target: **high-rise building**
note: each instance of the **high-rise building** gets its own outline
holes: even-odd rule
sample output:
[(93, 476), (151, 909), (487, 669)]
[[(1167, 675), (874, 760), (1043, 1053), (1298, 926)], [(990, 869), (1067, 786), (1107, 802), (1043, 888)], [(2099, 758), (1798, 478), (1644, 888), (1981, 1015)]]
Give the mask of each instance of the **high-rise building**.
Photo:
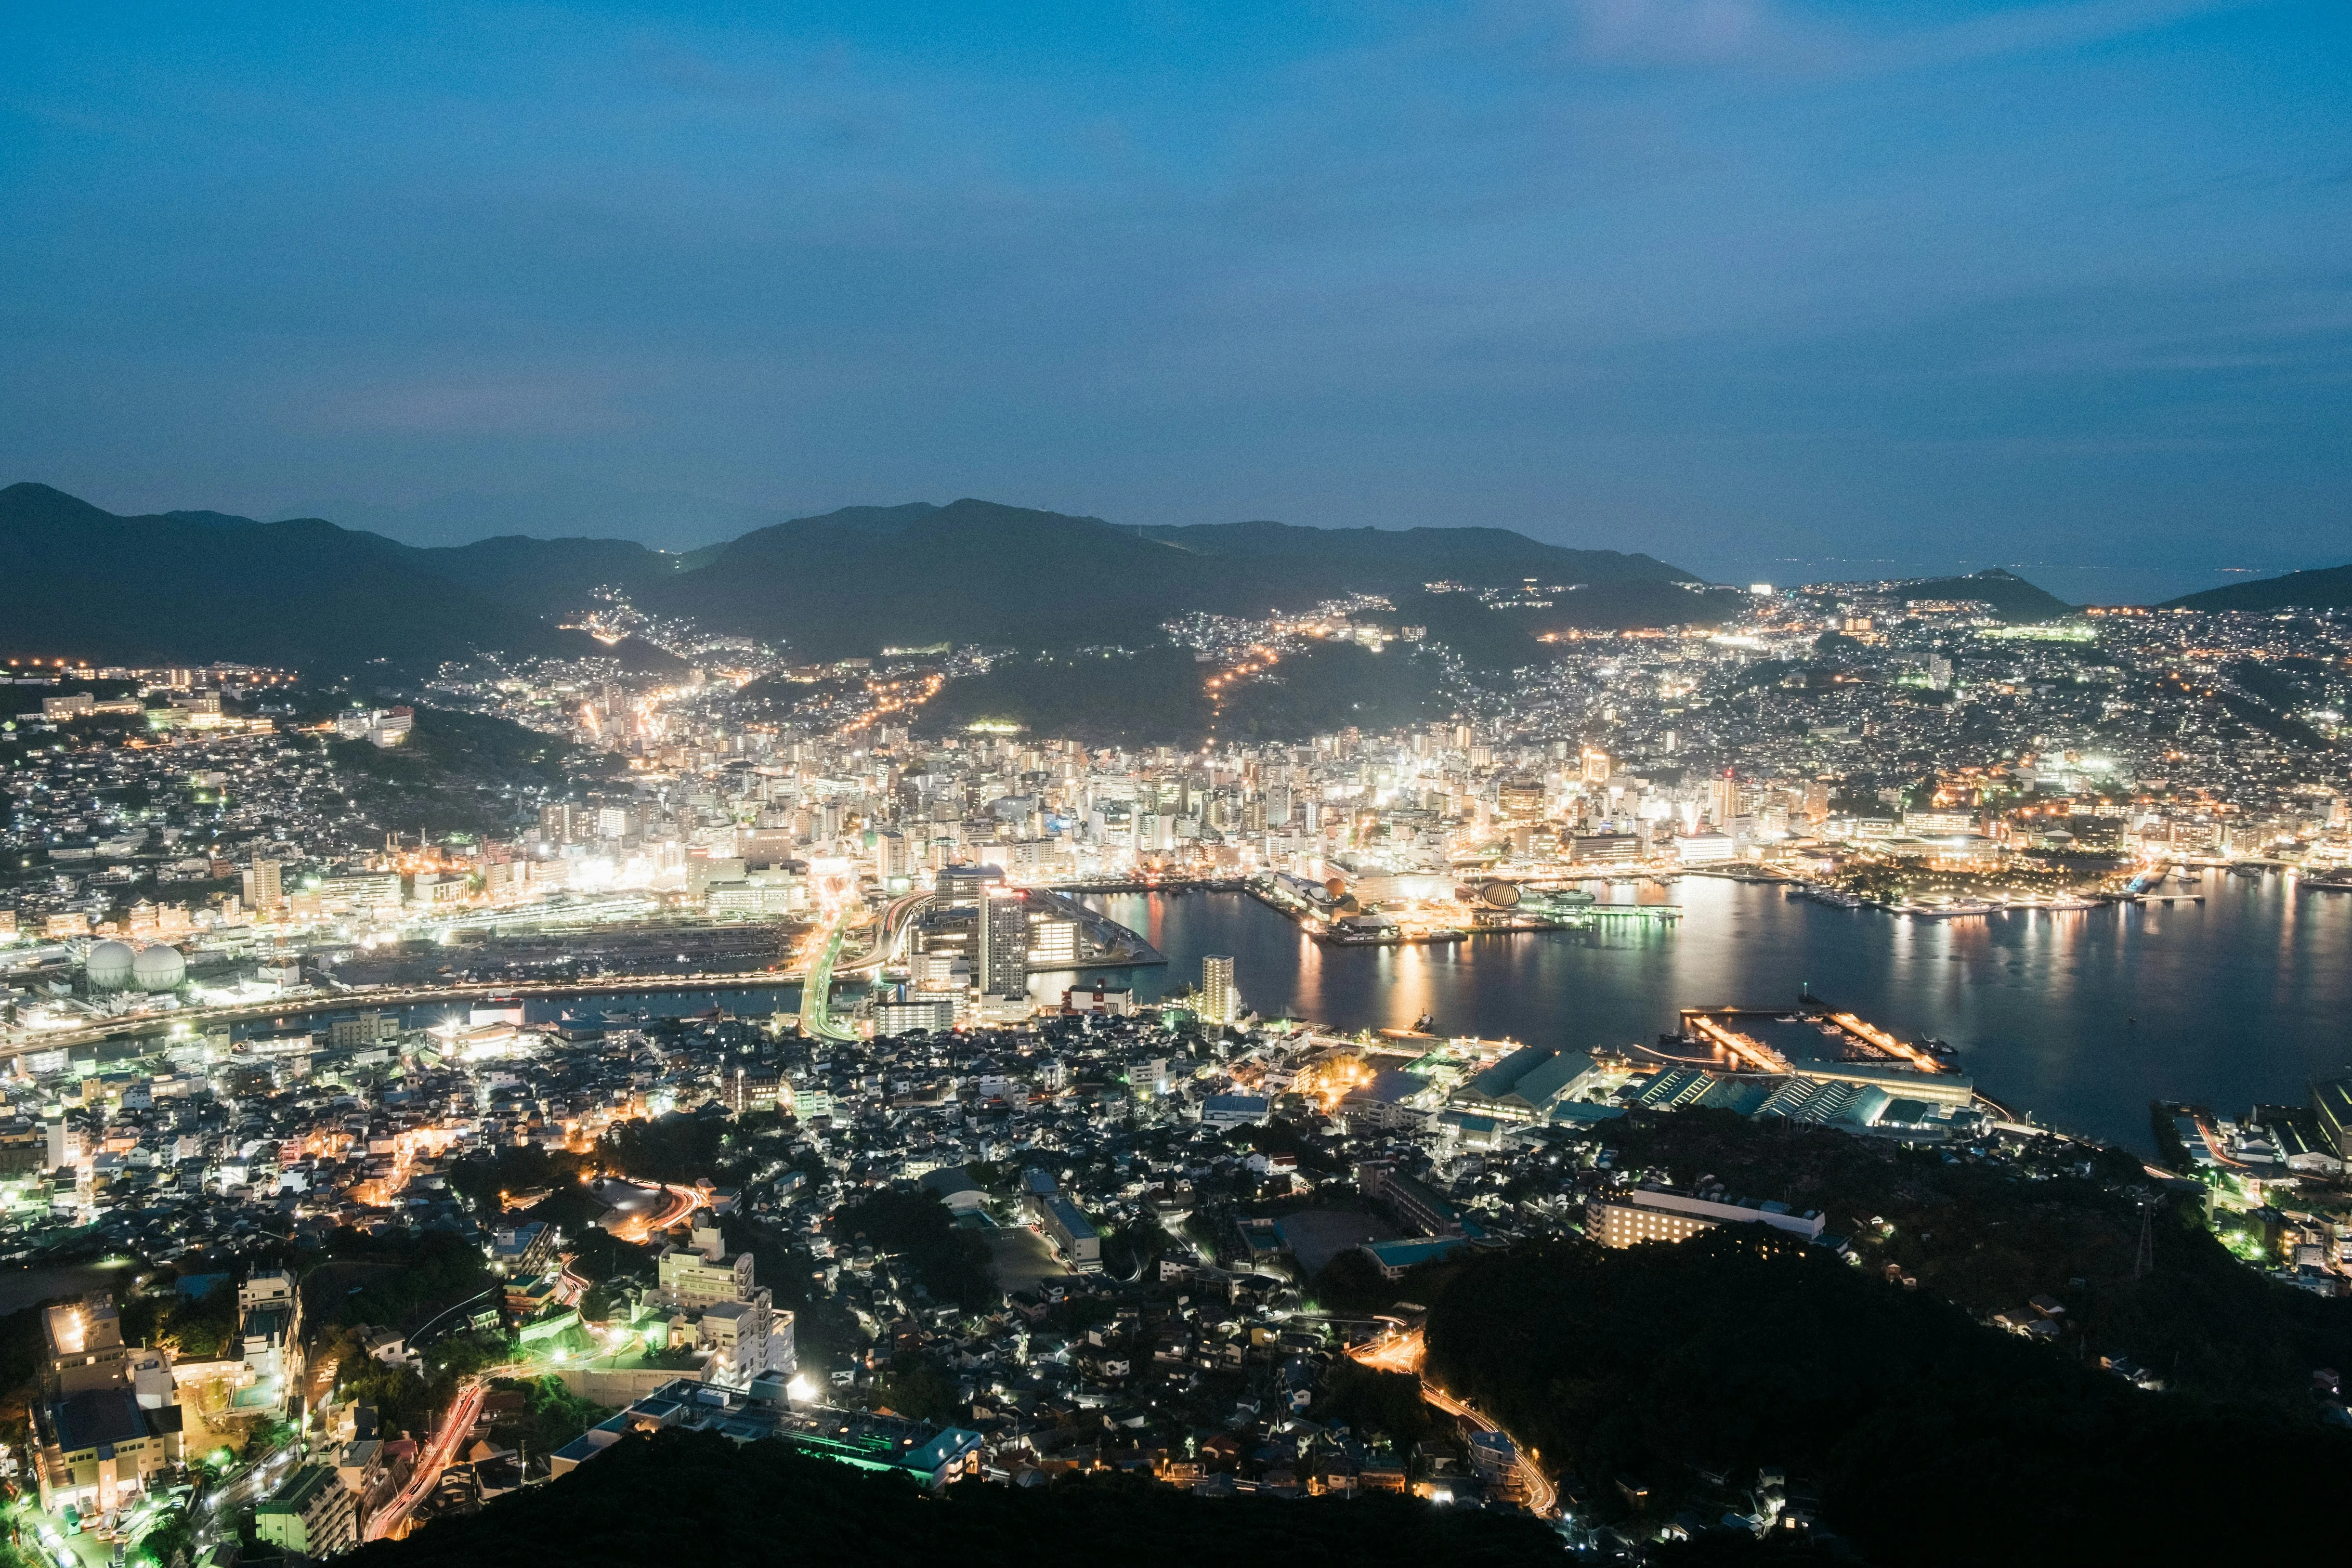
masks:
[(1026, 994), (1029, 931), (1027, 899), (1022, 891), (999, 886), (990, 888), (979, 909), (976, 981), (982, 995), (1018, 997)]
[(1202, 987), (1204, 1016), (1208, 1022), (1227, 1026), (1236, 1021), (1241, 1014), (1241, 1002), (1235, 983), (1235, 961), (1232, 955), (1207, 955), (1202, 960)]
[(275, 860), (257, 858), (242, 876), (242, 897), (246, 905), (258, 912), (268, 914), (276, 911), (284, 902), (281, 879), (281, 864)]
[(1583, 783), (1596, 784), (1608, 783), (1612, 775), (1612, 759), (1607, 752), (1599, 748), (1588, 747), (1581, 752), (1581, 777)]
[(1738, 785), (1736, 777), (1727, 768), (1722, 775), (1710, 781), (1708, 784), (1708, 817), (1718, 831), (1730, 831), (1731, 825), (1739, 815)]

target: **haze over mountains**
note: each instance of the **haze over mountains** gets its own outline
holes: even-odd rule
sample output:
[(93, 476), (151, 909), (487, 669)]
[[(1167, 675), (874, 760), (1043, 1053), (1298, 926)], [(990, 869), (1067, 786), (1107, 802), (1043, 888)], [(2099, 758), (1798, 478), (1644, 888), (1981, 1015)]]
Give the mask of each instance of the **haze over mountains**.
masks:
[(498, 493), (458, 491), (398, 506), (354, 500), (320, 500), (272, 513), (282, 518), (325, 517), (345, 527), (379, 533), (401, 542), (427, 548), (455, 546), (501, 535), (524, 534), (543, 538), (591, 536), (632, 540), (663, 552), (692, 550), (793, 518), (793, 510), (736, 503), (683, 490), (646, 489), (573, 484)]

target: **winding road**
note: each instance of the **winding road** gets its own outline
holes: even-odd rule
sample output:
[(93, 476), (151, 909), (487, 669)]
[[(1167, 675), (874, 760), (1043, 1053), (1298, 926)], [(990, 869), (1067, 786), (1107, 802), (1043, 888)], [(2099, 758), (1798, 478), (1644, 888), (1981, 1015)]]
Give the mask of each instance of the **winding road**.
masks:
[(432, 1490), (478, 1418), (490, 1377), (506, 1373), (507, 1368), (465, 1379), (440, 1427), (419, 1450), (415, 1465), (407, 1486), (367, 1518), (362, 1536), (367, 1542), (385, 1539), (404, 1526), (412, 1511)]
[[(1378, 1371), (1411, 1373), (1420, 1377), (1423, 1398), (1433, 1406), (1469, 1422), (1481, 1430), (1510, 1436), (1497, 1423), (1423, 1375), (1426, 1345), (1421, 1330), (1393, 1331), (1347, 1352), (1358, 1363)], [(1558, 1512), (1558, 1488), (1543, 1472), (1525, 1445), (1512, 1436), (1517, 1468), (1528, 1509), (1539, 1518), (1552, 1519)]]

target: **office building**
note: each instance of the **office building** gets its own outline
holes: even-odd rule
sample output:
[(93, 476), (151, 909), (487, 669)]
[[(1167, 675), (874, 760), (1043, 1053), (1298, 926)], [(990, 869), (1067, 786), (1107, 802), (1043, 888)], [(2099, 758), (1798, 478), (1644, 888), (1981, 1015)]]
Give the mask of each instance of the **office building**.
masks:
[(1078, 927), (1075, 921), (1034, 909), (1029, 913), (1029, 940), (1027, 965), (1030, 970), (1055, 970), (1075, 967), (1078, 959)]
[(288, 1387), (300, 1373), (302, 1312), (299, 1289), (292, 1272), (283, 1268), (256, 1269), (238, 1289), (241, 1344), (246, 1366), (272, 1405), (282, 1405)]
[(935, 901), (938, 907), (948, 910), (976, 908), (990, 889), (1003, 887), (1004, 874), (1002, 867), (984, 865), (950, 865), (940, 867), (935, 875)]
[(1729, 832), (1739, 815), (1739, 790), (1736, 777), (1727, 768), (1722, 775), (1709, 781), (1707, 787), (1707, 820), (1719, 831)]
[(714, 1216), (703, 1210), (695, 1215), (690, 1247), (667, 1248), (657, 1260), (656, 1302), (671, 1311), (670, 1331), (673, 1342), (687, 1342), (713, 1352), (708, 1373), (713, 1380), (741, 1387), (769, 1370), (792, 1372), (795, 1359), (793, 1314), (773, 1309), (772, 1290), (755, 1283), (753, 1258), (749, 1252), (728, 1254)]

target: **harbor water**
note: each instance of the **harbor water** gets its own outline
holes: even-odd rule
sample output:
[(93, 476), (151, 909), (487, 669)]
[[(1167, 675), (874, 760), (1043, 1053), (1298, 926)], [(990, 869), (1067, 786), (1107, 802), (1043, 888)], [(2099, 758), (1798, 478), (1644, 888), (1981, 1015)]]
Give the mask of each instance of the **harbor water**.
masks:
[(1408, 1026), (1426, 1014), (1437, 1032), (1584, 1048), (1654, 1041), (1685, 1005), (1793, 1004), (1802, 988), (1906, 1037), (1938, 1037), (1958, 1048), (1957, 1067), (2000, 1103), (2051, 1125), (2149, 1152), (2148, 1101), (2181, 1098), (2240, 1115), (2254, 1103), (2303, 1103), (2311, 1077), (2352, 1070), (2352, 894), (2300, 891), (2279, 872), (2251, 879), (2211, 872), (2187, 889), (2204, 901), (1928, 920), (1801, 900), (1778, 887), (1691, 876), (1675, 884), (1679, 923), (1606, 922), (1591, 930), (1486, 936), (1446, 945), (1347, 948), (1317, 944), (1282, 916), (1242, 894), (1097, 894), (1089, 902), (1145, 935), (1171, 962), (1123, 973), (1143, 1001), (1196, 982), (1203, 954), (1232, 953), (1244, 1002), (1261, 1014), (1296, 1016), (1346, 1029)]
[[(1242, 893), (1087, 894), (1090, 905), (1139, 932), (1170, 960), (1166, 965), (1088, 973), (1152, 1002), (1197, 982), (1203, 955), (1233, 954), (1244, 1003), (1262, 1015), (1297, 1016), (1344, 1030), (1409, 1026), (1426, 1015), (1436, 1032), (1586, 1048), (1654, 1042), (1685, 1005), (1790, 1005), (1804, 989), (1908, 1038), (1940, 1037), (1957, 1048), (1956, 1067), (1999, 1103), (2049, 1125), (2149, 1152), (2148, 1101), (2186, 1099), (2233, 1116), (2258, 1103), (2303, 1103), (2312, 1077), (2352, 1071), (2352, 893), (2299, 891), (2284, 874), (2241, 877), (2212, 872), (2181, 891), (2202, 900), (1936, 920), (1812, 903), (1774, 886), (1690, 876), (1674, 887), (1679, 922), (1608, 921), (1585, 930), (1486, 935), (1451, 943), (1380, 947), (1319, 945), (1283, 916)], [(798, 1009), (798, 986), (530, 998), (525, 1011), (533, 1023), (587, 1014), (688, 1016), (716, 1007), (740, 1016)], [(1049, 1005), (1080, 975), (1040, 973), (1030, 990)], [(443, 1022), (462, 1007), (415, 1008), (411, 1024)]]

